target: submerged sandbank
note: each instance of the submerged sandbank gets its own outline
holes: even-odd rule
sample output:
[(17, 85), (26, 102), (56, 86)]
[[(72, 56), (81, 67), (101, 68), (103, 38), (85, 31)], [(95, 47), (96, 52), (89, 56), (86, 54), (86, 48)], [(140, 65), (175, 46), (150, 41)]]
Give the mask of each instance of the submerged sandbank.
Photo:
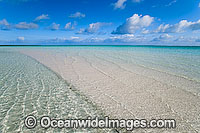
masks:
[(105, 111), (107, 115), (110, 115), (115, 118), (123, 118), (128, 119), (128, 118), (151, 119), (155, 118), (168, 119), (175, 119), (177, 122), (177, 129), (152, 129), (140, 130), (143, 131), (151, 131), (151, 130), (159, 132), (165, 131), (170, 132), (170, 131), (181, 132), (199, 132), (200, 130), (199, 123), (200, 125), (200, 118), (199, 114), (200, 110), (200, 102), (199, 93), (200, 83), (194, 80), (191, 80), (187, 78), (156, 69), (152, 69), (136, 63), (125, 62), (119, 55), (113, 54), (111, 50), (103, 51), (105, 50), (90, 50), (82, 48), (76, 49), (65, 48), (59, 49), (47, 49), (40, 49), (30, 50), (32, 49), (21, 50), (22, 53), (29, 55), (58, 73), (66, 80), (71, 83)]

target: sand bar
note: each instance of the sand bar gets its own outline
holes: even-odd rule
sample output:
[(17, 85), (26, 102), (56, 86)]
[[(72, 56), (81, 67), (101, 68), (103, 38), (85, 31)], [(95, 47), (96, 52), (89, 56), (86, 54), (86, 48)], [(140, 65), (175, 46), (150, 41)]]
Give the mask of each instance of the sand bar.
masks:
[(161, 129), (151, 129), (141, 130), (141, 132), (145, 131), (162, 132), (200, 132), (200, 98), (197, 90), (200, 88), (200, 83), (195, 81), (160, 71), (136, 65), (121, 62), (109, 58), (109, 54), (106, 54), (107, 58), (103, 58), (99, 55), (104, 53), (91, 53), (75, 51), (62, 51), (39, 49), (37, 50), (21, 50), (21, 52), (34, 58), (62, 76), (67, 81), (72, 84), (89, 98), (96, 104), (104, 110), (106, 114), (115, 118), (128, 118), (151, 119), (155, 118), (168, 119), (175, 119), (177, 123), (177, 128), (169, 130)]

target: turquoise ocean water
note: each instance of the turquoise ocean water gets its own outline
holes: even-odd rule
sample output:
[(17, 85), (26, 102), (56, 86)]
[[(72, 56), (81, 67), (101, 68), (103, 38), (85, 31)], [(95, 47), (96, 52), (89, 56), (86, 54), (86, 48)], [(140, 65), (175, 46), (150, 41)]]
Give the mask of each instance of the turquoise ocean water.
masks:
[[(125, 47), (119, 47), (99, 48), (94, 48), (99, 50), (96, 51), (102, 51), (99, 55), (100, 57), (115, 59), (128, 64), (135, 64), (143, 66), (148, 68), (152, 68), (157, 70), (166, 72), (175, 75), (183, 77), (200, 82), (200, 47), (166, 47), (146, 46), (138, 46), (132, 47), (127, 46)], [(106, 54), (103, 54), (106, 52), (102, 52), (107, 50)]]
[[(157, 46), (61, 46), (59, 47), (53, 46), (49, 47), (33, 47), (33, 49), (46, 50), (54, 51), (60, 53), (66, 53), (66, 54), (70, 53), (75, 54), (73, 53), (78, 53), (83, 56), (88, 55), (95, 56), (110, 60), (114, 60), (117, 62), (123, 62), (129, 64), (134, 64), (146, 67), (148, 68), (152, 68), (157, 70), (162, 71), (175, 75), (183, 77), (200, 82), (200, 47), (179, 47)], [(26, 48), (29, 49), (31, 48)]]

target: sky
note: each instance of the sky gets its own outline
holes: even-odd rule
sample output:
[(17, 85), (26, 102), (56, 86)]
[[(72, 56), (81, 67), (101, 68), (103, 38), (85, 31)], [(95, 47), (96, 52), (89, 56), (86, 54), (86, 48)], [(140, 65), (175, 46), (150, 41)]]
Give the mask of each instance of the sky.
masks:
[(200, 46), (200, 0), (0, 0), (0, 45), (18, 44), (27, 45), (39, 44), (46, 45), (115, 45), (155, 45), (188, 46)]

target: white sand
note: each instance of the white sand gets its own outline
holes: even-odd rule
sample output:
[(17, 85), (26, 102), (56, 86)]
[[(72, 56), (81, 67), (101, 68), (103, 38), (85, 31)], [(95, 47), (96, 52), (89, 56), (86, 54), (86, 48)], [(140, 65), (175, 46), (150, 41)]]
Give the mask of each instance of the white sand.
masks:
[(200, 84), (196, 82), (162, 72), (135, 65), (126, 64), (104, 58), (98, 58), (98, 56), (91, 56), (92, 54), (85, 53), (83, 57), (78, 51), (62, 52), (58, 52), (51, 50), (23, 50), (22, 53), (29, 55), (59, 74), (67, 81), (72, 84), (106, 112), (106, 114), (115, 118), (129, 118), (150, 119), (154, 118), (169, 119), (175, 119), (177, 123), (177, 128), (172, 130), (158, 129), (159, 130), (149, 129), (142, 130), (140, 131), (167, 132), (200, 132), (200, 99), (198, 95), (198, 89), (200, 88)]

